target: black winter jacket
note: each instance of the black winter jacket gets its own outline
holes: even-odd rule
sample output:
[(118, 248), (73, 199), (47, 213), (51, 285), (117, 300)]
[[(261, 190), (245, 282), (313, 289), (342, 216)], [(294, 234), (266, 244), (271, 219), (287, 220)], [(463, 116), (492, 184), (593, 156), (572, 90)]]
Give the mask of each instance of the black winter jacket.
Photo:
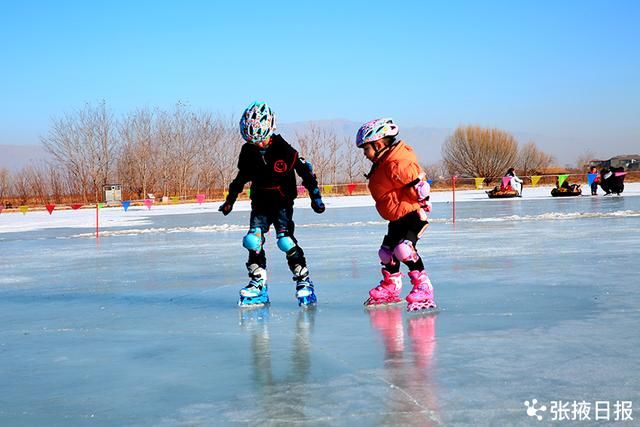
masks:
[(234, 203), (239, 193), (243, 191), (244, 186), (247, 182), (251, 181), (250, 196), (253, 208), (268, 207), (285, 207), (292, 206), (297, 193), (295, 172), (302, 178), (303, 184), (310, 194), (315, 192), (319, 195), (317, 179), (309, 163), (299, 156), (297, 151), (279, 135), (273, 135), (271, 143), (265, 150), (247, 142), (242, 146), (238, 163), (238, 174), (230, 184), (227, 199), (228, 203)]

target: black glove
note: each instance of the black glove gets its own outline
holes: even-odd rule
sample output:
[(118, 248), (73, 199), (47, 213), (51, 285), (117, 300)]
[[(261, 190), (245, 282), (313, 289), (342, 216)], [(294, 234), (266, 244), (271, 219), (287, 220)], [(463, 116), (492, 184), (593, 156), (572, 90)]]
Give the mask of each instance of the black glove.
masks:
[(321, 195), (319, 188), (315, 187), (310, 193), (311, 203), (311, 207), (314, 211), (315, 212), (319, 214), (324, 212), (325, 210), (325, 206), (322, 200)]
[(224, 216), (228, 215), (232, 210), (233, 206), (233, 203), (228, 202), (230, 201), (225, 201), (218, 209)]
[(323, 202), (321, 197), (316, 197), (311, 199), (311, 206), (314, 211), (315, 212), (319, 214), (323, 213), (325, 210), (325, 206)]

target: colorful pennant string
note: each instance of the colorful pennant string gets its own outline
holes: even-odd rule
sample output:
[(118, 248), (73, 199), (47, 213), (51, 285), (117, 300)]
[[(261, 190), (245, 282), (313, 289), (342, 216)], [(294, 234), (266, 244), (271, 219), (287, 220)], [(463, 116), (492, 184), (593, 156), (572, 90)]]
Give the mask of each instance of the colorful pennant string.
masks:
[(570, 175), (566, 174), (562, 174), (564, 175), (558, 175), (558, 187), (561, 187), (562, 185), (568, 177)]

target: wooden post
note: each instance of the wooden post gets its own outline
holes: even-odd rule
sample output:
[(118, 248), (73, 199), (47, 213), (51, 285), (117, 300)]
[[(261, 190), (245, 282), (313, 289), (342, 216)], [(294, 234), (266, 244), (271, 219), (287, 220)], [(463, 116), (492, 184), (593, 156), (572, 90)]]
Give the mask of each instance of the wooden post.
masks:
[(452, 205), (453, 213), (453, 217), (452, 219), (454, 225), (456, 221), (456, 197), (455, 199), (456, 184), (457, 176), (454, 175), (452, 178), (452, 183), (453, 201)]
[(99, 237), (99, 204), (100, 203), (96, 202), (96, 239), (100, 238)]

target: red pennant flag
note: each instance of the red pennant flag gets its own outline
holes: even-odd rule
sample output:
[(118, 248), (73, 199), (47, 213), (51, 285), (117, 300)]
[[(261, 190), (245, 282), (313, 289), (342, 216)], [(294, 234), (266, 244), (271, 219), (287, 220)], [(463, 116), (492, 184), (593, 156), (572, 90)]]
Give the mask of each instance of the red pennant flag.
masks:
[(74, 210), (80, 209), (83, 205), (84, 204), (76, 203), (75, 204), (71, 204), (70, 207)]
[(145, 198), (143, 202), (146, 207), (150, 210), (153, 203), (153, 200), (152, 200), (148, 198), (146, 200)]
[(347, 190), (349, 195), (353, 195), (352, 194), (357, 185), (354, 183), (349, 183), (347, 186)]
[(503, 187), (507, 187), (510, 184), (511, 178), (510, 176), (506, 176), (502, 177), (502, 183)]
[(197, 194), (196, 197), (197, 202), (200, 204), (202, 204), (204, 202), (206, 195), (204, 194)]
[(51, 215), (53, 211), (55, 208), (55, 204), (46, 204), (45, 206), (50, 215)]

